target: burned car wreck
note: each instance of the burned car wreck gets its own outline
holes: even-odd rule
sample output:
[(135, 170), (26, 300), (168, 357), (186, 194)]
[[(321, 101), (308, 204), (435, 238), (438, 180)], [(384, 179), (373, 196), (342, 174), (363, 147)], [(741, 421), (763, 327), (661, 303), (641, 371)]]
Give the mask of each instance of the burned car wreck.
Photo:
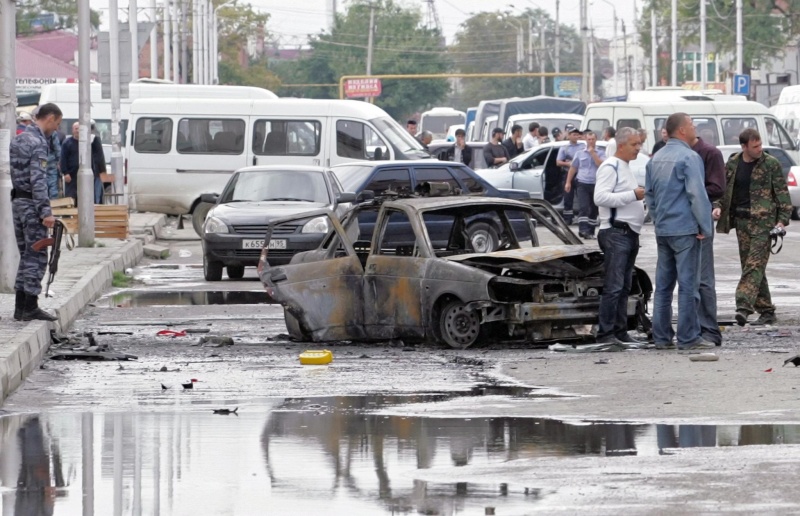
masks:
[[(400, 197), (375, 199), (355, 206), (340, 221), (329, 209), (301, 214), (303, 218), (327, 216), (332, 228), (318, 249), (297, 254), (288, 265), (270, 267), (266, 261), (271, 230), (289, 219), (273, 220), (268, 226), (258, 272), (271, 297), (283, 305), (289, 335), (298, 340), (319, 342), (344, 340), (365, 341), (391, 340), (442, 342), (454, 348), (466, 348), (480, 341), (512, 340), (538, 344), (589, 334), (597, 319), (603, 284), (603, 254), (596, 245), (583, 244), (546, 201), (466, 197)], [(653, 289), (646, 272), (636, 268), (628, 304), (629, 328), (648, 326), (646, 306)], [(498, 235), (498, 246), (491, 252), (475, 253), (466, 230), (478, 225)]]

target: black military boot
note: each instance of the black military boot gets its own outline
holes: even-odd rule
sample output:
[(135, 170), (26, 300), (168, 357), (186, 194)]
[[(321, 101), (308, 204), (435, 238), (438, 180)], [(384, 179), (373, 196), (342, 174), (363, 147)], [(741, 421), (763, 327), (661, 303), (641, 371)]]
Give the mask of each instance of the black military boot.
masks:
[(55, 321), (57, 318), (42, 310), (38, 306), (38, 296), (25, 294), (25, 304), (22, 316), (23, 321), (39, 320), (48, 321)]
[(14, 320), (18, 321), (22, 321), (22, 314), (25, 306), (25, 302), (26, 296), (24, 291), (18, 290), (15, 291), (16, 295), (15, 301)]

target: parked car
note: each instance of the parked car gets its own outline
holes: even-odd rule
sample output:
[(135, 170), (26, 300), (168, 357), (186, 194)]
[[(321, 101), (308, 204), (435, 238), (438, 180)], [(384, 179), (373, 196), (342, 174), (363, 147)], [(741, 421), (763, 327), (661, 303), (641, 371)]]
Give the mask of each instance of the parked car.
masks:
[[(480, 340), (511, 339), (539, 344), (555, 339), (576, 338), (597, 320), (603, 285), (603, 254), (596, 245), (584, 245), (546, 201), (536, 200), (523, 202), (505, 198), (446, 197), (378, 199), (355, 206), (341, 221), (333, 211), (324, 209), (269, 222), (259, 265), (259, 275), (271, 297), (283, 305), (288, 330), (294, 339), (319, 342), (342, 340), (384, 340), (398, 338), (410, 341), (439, 341), (455, 348), (466, 348)], [(269, 244), (278, 227), (310, 218), (327, 218), (331, 230), (317, 250), (296, 254), (288, 265), (272, 266), (268, 263), (272, 251)], [(477, 215), (498, 217), (503, 223), (502, 239), (496, 251), (485, 253), (476, 252), (466, 234), (467, 219)], [(644, 309), (653, 289), (646, 272), (635, 269), (628, 306), (629, 326), (650, 326)], [(360, 219), (365, 215), (376, 216), (377, 226), (368, 242), (360, 233)], [(430, 237), (432, 225), (447, 225), (447, 240), (438, 244)], [(390, 231), (393, 222), (411, 228), (405, 233)], [(520, 229), (510, 221), (521, 217), (527, 224)]]
[[(424, 183), (447, 183), (452, 192), (459, 191), (466, 195), (525, 199), (530, 198), (529, 193), (521, 190), (495, 188), (466, 165), (445, 161), (422, 160), (418, 161), (357, 162), (331, 167), (346, 191), (358, 194), (366, 190), (371, 191), (377, 197), (384, 195), (387, 190), (410, 193)], [(475, 249), (482, 251), (494, 250), (499, 242), (500, 231), (498, 222), (475, 217), (470, 222), (467, 231)], [(362, 221), (362, 231), (370, 232), (374, 221)]]
[[(797, 208), (800, 207), (800, 185), (797, 184), (800, 179), (800, 168), (790, 152), (778, 147), (764, 145), (763, 150), (777, 159), (781, 164), (785, 180), (786, 180), (793, 208), (792, 215), (792, 220), (800, 220), (800, 215)], [(741, 151), (741, 145), (726, 145), (718, 147), (722, 154), (723, 158), (726, 162), (732, 155)]]
[[(478, 174), (487, 181), (497, 188), (509, 188), (527, 190), (532, 198), (548, 200), (559, 212), (563, 209), (563, 183), (566, 177), (566, 171), (556, 164), (558, 152), (563, 147), (569, 145), (568, 141), (547, 142), (514, 158), (508, 163), (496, 168), (479, 170)], [(645, 167), (650, 158), (646, 154), (640, 153), (638, 158), (630, 163), (631, 168), (639, 182), (640, 186), (644, 186)], [(606, 141), (597, 141), (597, 147), (605, 149)], [(577, 209), (576, 203), (573, 209)]]
[[(356, 196), (351, 193), (344, 193), (335, 175), (328, 169), (309, 166), (259, 166), (240, 169), (233, 174), (220, 195), (205, 194), (202, 201), (214, 204), (204, 221), (202, 239), (204, 275), (207, 281), (221, 281), (223, 267), (227, 267), (227, 274), (230, 279), (242, 279), (245, 266), (256, 266), (264, 243), (264, 234), (270, 220), (322, 208), (330, 209), (339, 214), (344, 213)], [(296, 253), (316, 248), (330, 229), (325, 217), (307, 217), (274, 229), (274, 237), (269, 243), (271, 265), (287, 264)]]

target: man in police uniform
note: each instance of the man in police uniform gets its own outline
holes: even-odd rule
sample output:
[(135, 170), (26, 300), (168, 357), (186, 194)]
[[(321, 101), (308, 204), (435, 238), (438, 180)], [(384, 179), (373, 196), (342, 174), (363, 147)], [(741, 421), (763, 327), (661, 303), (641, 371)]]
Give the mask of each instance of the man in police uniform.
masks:
[(20, 256), (20, 262), (17, 273), (15, 285), (16, 297), (14, 319), (23, 321), (38, 320), (54, 321), (56, 318), (40, 309), (38, 305), (38, 296), (42, 289), (42, 281), (47, 265), (47, 250), (33, 251), (32, 244), (48, 236), (47, 228), (52, 228), (56, 222), (52, 214), (48, 194), (47, 169), (49, 146), (48, 140), (58, 127), (62, 119), (62, 111), (54, 104), (48, 103), (40, 106), (33, 124), (11, 141), (10, 151), (12, 190), (12, 208), (16, 240)]

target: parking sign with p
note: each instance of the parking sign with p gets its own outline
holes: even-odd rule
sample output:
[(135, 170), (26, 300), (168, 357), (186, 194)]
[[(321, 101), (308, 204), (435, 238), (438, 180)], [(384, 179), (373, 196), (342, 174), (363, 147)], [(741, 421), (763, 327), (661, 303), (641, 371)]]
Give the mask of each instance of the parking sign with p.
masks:
[(735, 75), (733, 81), (733, 93), (740, 95), (750, 95), (750, 75), (740, 74), (742, 75)]

